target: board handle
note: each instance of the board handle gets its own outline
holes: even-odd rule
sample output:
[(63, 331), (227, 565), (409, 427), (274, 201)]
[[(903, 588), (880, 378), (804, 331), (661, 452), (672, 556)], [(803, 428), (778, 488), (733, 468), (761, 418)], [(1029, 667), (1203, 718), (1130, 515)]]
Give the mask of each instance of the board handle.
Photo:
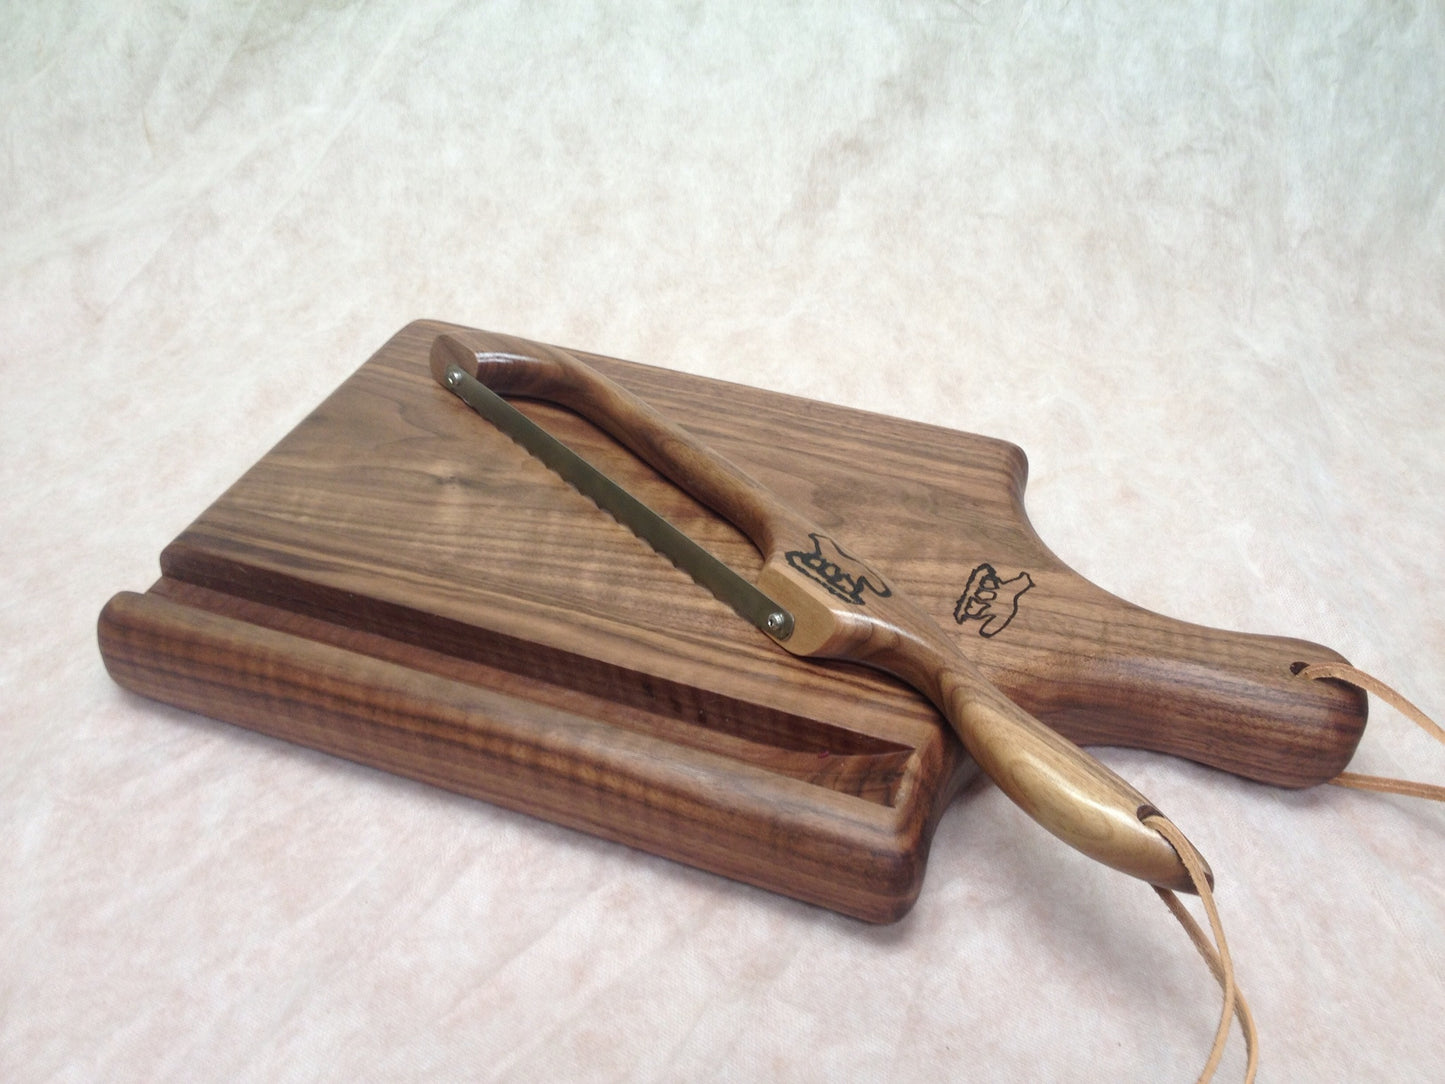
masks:
[(1191, 892), (1194, 885), (1176, 849), (1142, 819), (1158, 811), (1141, 794), (1076, 745), (1044, 726), (998, 691), (951, 643), (926, 613), (890, 588), (884, 576), (847, 552), (820, 529), (786, 507), (764, 487), (651, 408), (564, 350), (488, 334), (466, 343), (446, 334), (436, 338), (429, 358), (433, 377), (445, 388), (455, 367), (497, 392), (557, 402), (596, 423), (692, 495), (734, 523), (758, 547), (766, 562), (756, 585), (792, 614), (790, 633), (775, 640), (795, 655), (853, 660), (896, 674), (928, 696), (948, 719), (975, 760), (1022, 809), (1053, 834), (1098, 861), (1160, 886)]

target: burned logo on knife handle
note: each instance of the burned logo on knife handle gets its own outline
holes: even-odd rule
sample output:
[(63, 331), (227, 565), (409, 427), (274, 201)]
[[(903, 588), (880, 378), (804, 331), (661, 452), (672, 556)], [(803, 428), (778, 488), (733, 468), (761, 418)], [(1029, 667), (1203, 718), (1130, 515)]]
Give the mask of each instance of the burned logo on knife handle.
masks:
[(785, 553), (788, 564), (825, 588), (833, 595), (852, 605), (866, 605), (865, 592), (884, 599), (892, 595), (891, 590), (873, 570), (844, 551), (829, 537), (810, 532), (813, 547), (811, 551), (794, 550)]

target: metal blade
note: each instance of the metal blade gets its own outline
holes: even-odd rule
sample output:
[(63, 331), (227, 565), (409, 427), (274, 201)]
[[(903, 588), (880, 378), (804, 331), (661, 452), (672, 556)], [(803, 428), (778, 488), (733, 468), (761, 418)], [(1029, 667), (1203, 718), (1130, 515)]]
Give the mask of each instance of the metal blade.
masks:
[(657, 551), (757, 628), (775, 639), (786, 640), (793, 630), (793, 616), (742, 577), (469, 374), (453, 364), (445, 374), (446, 386), (469, 406)]

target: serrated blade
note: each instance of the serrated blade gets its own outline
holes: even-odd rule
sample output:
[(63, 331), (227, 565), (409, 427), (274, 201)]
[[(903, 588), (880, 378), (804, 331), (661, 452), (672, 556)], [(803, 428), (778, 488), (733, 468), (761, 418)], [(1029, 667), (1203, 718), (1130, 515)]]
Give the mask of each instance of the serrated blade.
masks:
[(761, 631), (778, 640), (786, 640), (792, 631), (793, 619), (788, 611), (616, 483), (458, 366), (450, 365), (445, 374), (445, 385), (465, 403), (571, 485)]

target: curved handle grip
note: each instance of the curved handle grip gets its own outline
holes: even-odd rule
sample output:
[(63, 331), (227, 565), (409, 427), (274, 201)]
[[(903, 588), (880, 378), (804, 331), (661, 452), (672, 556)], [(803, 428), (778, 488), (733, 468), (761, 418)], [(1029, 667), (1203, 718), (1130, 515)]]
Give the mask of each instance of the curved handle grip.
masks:
[(952, 666), (940, 671), (941, 709), (975, 760), (1005, 794), (1047, 830), (1089, 857), (1153, 884), (1190, 892), (1193, 886), (1172, 845), (1143, 819), (1159, 811), (1141, 794), (1101, 762), (1037, 720), (994, 688), (972, 664), (959, 655)]
[(479, 332), (472, 336), (472, 346), (449, 334), (440, 335), (434, 340), (429, 357), (430, 370), (434, 379), (445, 386), (445, 372), (450, 365), (456, 365), (498, 393), (556, 402), (576, 410), (575, 403), (586, 393), (585, 374), (593, 372), (570, 353), (529, 341), (491, 333)]
[[(757, 482), (620, 387), (565, 351), (495, 335), (486, 336), (480, 349), (444, 334), (433, 343), (430, 360), (433, 377), (445, 387), (447, 371), (454, 365), (497, 392), (557, 402), (596, 423), (691, 494), (734, 523), (767, 559), (757, 585), (794, 615), (792, 634), (780, 644), (797, 655), (852, 659), (892, 672), (929, 696), (959, 734), (966, 748), (1012, 800), (1054, 835), (1101, 862), (1161, 886), (1192, 891), (1189, 873), (1172, 845), (1140, 819), (1155, 810), (1145, 798), (1091, 756), (1040, 723), (998, 691), (949, 641), (925, 612), (887, 588), (882, 576), (845, 553), (821, 531), (793, 512)], [(856, 563), (854, 583), (872, 583), (876, 598), (848, 603), (831, 598), (816, 576), (823, 562), (836, 574), (852, 576), (837, 561)], [(809, 566), (808, 539), (818, 552)]]

